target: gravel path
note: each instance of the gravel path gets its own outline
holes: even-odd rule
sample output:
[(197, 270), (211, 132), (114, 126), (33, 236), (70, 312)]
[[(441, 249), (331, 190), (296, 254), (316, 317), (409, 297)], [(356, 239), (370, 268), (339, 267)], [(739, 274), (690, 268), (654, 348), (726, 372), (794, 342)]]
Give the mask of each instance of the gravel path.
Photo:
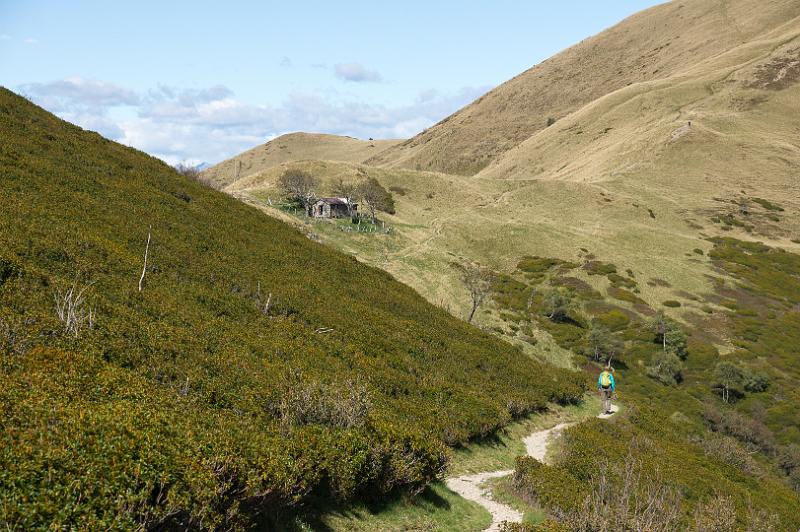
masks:
[(485, 530), (492, 531), (498, 531), (501, 523), (505, 521), (520, 523), (523, 517), (521, 513), (507, 505), (492, 500), (488, 489), (481, 487), (483, 483), (490, 479), (506, 476), (512, 474), (514, 470), (499, 470), (501, 471), (488, 472), (451, 478), (446, 480), (447, 487), (464, 498), (477, 503), (489, 511), (492, 516), (491, 526)]
[[(522, 513), (506, 505), (493, 500), (489, 489), (481, 486), (488, 480), (513, 474), (513, 470), (499, 470), (497, 471), (487, 472), (450, 478), (446, 480), (447, 487), (464, 498), (477, 503), (489, 511), (492, 516), (492, 522), (487, 531), (497, 531), (504, 521), (520, 523), (523, 517)], [(551, 439), (558, 436), (565, 429), (575, 424), (573, 423), (562, 423), (549, 429), (535, 432), (531, 434), (523, 440), (525, 445), (527, 454), (540, 461), (545, 462), (547, 445)], [(597, 417), (604, 418), (610, 417), (618, 410), (616, 406), (612, 406), (612, 414), (607, 415), (602, 414)]]

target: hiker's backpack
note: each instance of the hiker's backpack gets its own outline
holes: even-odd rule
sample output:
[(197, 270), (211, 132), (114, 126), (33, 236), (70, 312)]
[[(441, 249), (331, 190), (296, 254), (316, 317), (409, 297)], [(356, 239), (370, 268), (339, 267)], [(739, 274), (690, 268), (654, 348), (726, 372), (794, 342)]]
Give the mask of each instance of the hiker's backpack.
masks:
[(611, 373), (608, 371), (603, 371), (600, 376), (600, 381), (602, 388), (610, 388), (611, 384)]

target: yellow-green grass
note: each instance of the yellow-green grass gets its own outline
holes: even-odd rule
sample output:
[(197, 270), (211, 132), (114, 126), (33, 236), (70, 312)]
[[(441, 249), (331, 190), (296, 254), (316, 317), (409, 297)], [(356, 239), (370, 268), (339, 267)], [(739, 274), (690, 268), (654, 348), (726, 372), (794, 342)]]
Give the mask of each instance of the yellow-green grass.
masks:
[[(537, 255), (581, 262), (589, 253), (634, 274), (641, 292), (635, 294), (653, 308), (661, 309), (663, 301), (678, 300), (682, 307), (665, 309), (679, 320), (704, 311), (692, 298), (713, 292), (712, 276), (718, 276), (708, 258), (709, 236), (731, 236), (800, 251), (800, 195), (794, 185), (800, 154), (796, 147), (796, 117), (800, 112), (800, 88), (795, 61), (800, 25), (796, 3), (781, 1), (764, 6), (751, 0), (719, 3), (699, 0), (686, 5), (673, 3), (647, 11), (519, 76), (439, 126), (368, 161), (382, 167), (346, 162), (314, 161), (288, 162), (242, 178), (224, 189), (243, 198), (275, 197), (274, 181), (288, 166), (301, 166), (325, 181), (319, 192), (329, 194), (334, 179), (357, 179), (366, 174), (394, 189), (398, 213), (381, 217), (396, 230), (389, 239), (307, 227), (307, 233), (388, 272), (455, 316), (466, 317), (469, 298), (450, 263), (471, 260), (499, 272), (512, 272), (522, 255)], [(569, 105), (554, 114), (559, 120), (548, 128), (535, 127), (528, 136), (499, 151), (485, 135), (487, 127), (509, 139), (508, 128), (525, 132), (532, 122), (545, 120), (552, 98), (535, 99), (543, 73), (564, 69), (576, 60), (581, 66), (581, 87), (562, 87)], [(524, 345), (512, 330), (501, 333), (536, 358), (569, 364), (568, 354), (547, 348), (546, 332), (537, 331), (538, 346)], [(473, 177), (404, 169), (399, 167), (451, 169), (466, 152), (476, 156), (483, 170)], [(640, 63), (614, 74), (593, 50), (602, 50), (615, 50), (622, 64), (646, 57), (647, 72), (639, 72)], [(477, 313), (475, 323), (483, 328), (502, 329), (496, 316), (484, 308)], [(581, 278), (606, 295), (607, 280), (578, 273)], [(548, 91), (565, 83), (562, 77), (544, 76)], [(753, 201), (762, 198), (785, 209), (776, 213)], [(740, 215), (738, 203), (745, 198), (751, 205), (749, 215)], [(599, 90), (592, 86), (612, 74), (613, 82)], [(733, 223), (718, 221), (727, 216)]]
[(283, 135), (224, 161), (202, 172), (201, 179), (218, 189), (240, 178), (253, 174), (282, 163), (307, 159), (360, 162), (400, 142), (399, 140), (362, 140), (344, 136), (297, 132)]
[(490, 489), (492, 498), (498, 502), (508, 505), (523, 514), (522, 524), (535, 525), (545, 520), (547, 516), (547, 512), (535, 505), (529, 503), (522, 499), (514, 489), (513, 484), (513, 478), (511, 474), (509, 476), (490, 479), (487, 483)]
[(580, 405), (555, 406), (546, 413), (528, 417), (508, 425), (504, 430), (494, 437), (475, 442), (454, 452), (448, 475), (454, 476), (508, 469), (513, 469), (516, 457), (526, 454), (523, 439), (534, 432), (547, 429), (564, 422), (578, 422), (596, 415), (600, 408), (598, 399), (592, 394), (588, 394)]
[(373, 505), (356, 505), (346, 510), (324, 514), (314, 523), (306, 524), (305, 530), (362, 531), (366, 532), (377, 531), (478, 531), (485, 530), (491, 522), (491, 516), (483, 507), (462, 498), (450, 490), (441, 481), (433, 484), (417, 497), (409, 498), (396, 498)]
[[(730, 50), (760, 39), (772, 29), (796, 18), (800, 13), (800, 6), (790, 0), (764, 2), (757, 0), (691, 0), (665, 3), (634, 15), (602, 33), (584, 40), (513, 78), (444, 120), (414, 137), (373, 157), (369, 162), (376, 165), (443, 171), (451, 173), (474, 174), (503, 154), (512, 154), (516, 147), (538, 132), (561, 127), (563, 119), (588, 104), (625, 87), (669, 77)], [(596, 136), (596, 130), (584, 129), (586, 136)], [(646, 116), (652, 108), (642, 107), (642, 114)]]

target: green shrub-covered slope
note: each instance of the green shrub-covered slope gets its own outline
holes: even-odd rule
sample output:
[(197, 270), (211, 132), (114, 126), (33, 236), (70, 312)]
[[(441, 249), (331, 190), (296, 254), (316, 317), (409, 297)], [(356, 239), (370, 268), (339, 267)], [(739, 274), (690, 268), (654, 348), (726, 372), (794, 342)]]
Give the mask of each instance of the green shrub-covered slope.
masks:
[[(382, 272), (311, 241), (290, 228), (229, 197), (185, 179), (162, 162), (60, 120), (5, 89), (0, 89), (0, 524), (25, 529), (52, 525), (70, 528), (238, 528), (272, 520), (277, 512), (319, 496), (340, 501), (424, 486), (446, 467), (447, 448), (496, 430), (514, 416), (543, 408), (547, 401), (576, 401), (584, 385), (578, 375), (537, 365), (506, 344), (449, 316)], [(67, 324), (56, 315), (74, 286), (75, 326)], [(148, 232), (152, 235), (142, 291), (138, 289)]]
[[(516, 272), (499, 277), (494, 284), (493, 302), (505, 320), (524, 332), (534, 327), (546, 329), (560, 346), (573, 352), (577, 362), (595, 376), (604, 362), (612, 358), (622, 411), (609, 420), (591, 420), (566, 429), (555, 463), (546, 466), (529, 457), (519, 457), (513, 486), (518, 496), (547, 511), (553, 520), (537, 527), (514, 527), (510, 530), (635, 530), (796, 531), (800, 525), (800, 392), (800, 364), (797, 357), (800, 332), (800, 255), (758, 243), (715, 237), (707, 257), (716, 269), (712, 294), (675, 293), (685, 302), (665, 307), (686, 309), (682, 324), (657, 312), (637, 297), (639, 281), (629, 269), (623, 277), (614, 265), (587, 259), (581, 267), (587, 276), (606, 276), (596, 289), (579, 277), (578, 264), (529, 256), (520, 261)], [(733, 348), (721, 353), (717, 346), (727, 343)]]

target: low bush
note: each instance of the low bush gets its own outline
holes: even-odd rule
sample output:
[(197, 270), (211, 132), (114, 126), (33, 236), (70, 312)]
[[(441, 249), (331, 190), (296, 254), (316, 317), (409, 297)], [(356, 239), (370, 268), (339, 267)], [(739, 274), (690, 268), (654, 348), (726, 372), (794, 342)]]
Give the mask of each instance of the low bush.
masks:
[(770, 377), (766, 373), (760, 372), (753, 372), (747, 371), (744, 376), (744, 387), (746, 391), (754, 393), (760, 393), (766, 391), (770, 383)]
[(699, 438), (698, 444), (703, 450), (706, 455), (712, 456), (736, 468), (749, 475), (757, 476), (761, 476), (765, 473), (762, 468), (749, 452), (744, 448), (733, 438), (716, 434), (712, 434), (707, 437)]
[(529, 275), (529, 277), (537, 277), (542, 276), (556, 267), (564, 264), (564, 261), (554, 258), (544, 258), (536, 256), (529, 257), (525, 257), (518, 262), (517, 269)]
[(615, 273), (607, 274), (607, 277), (613, 286), (617, 286), (626, 288), (631, 289), (636, 288), (637, 284), (635, 280), (628, 277), (624, 277), (620, 275)]
[(607, 328), (612, 331), (619, 331), (626, 328), (630, 323), (631, 319), (625, 312), (620, 309), (611, 308), (612, 309), (597, 315), (593, 318), (594, 321)]
[(608, 294), (615, 299), (633, 304), (637, 304), (646, 305), (646, 303), (641, 299), (633, 293), (627, 290), (614, 286), (608, 287)]
[(590, 260), (583, 265), (583, 269), (590, 275), (597, 275), (606, 276), (617, 273), (617, 267), (613, 264), (608, 263), (604, 263), (601, 261), (594, 260)]
[(759, 198), (751, 198), (753, 202), (758, 204), (766, 210), (771, 211), (783, 212), (784, 208), (765, 199)]
[(773, 455), (777, 448), (774, 434), (762, 423), (732, 410), (721, 410), (708, 405), (703, 412), (704, 418), (710, 429), (733, 437), (753, 450), (759, 450), (768, 455)]

